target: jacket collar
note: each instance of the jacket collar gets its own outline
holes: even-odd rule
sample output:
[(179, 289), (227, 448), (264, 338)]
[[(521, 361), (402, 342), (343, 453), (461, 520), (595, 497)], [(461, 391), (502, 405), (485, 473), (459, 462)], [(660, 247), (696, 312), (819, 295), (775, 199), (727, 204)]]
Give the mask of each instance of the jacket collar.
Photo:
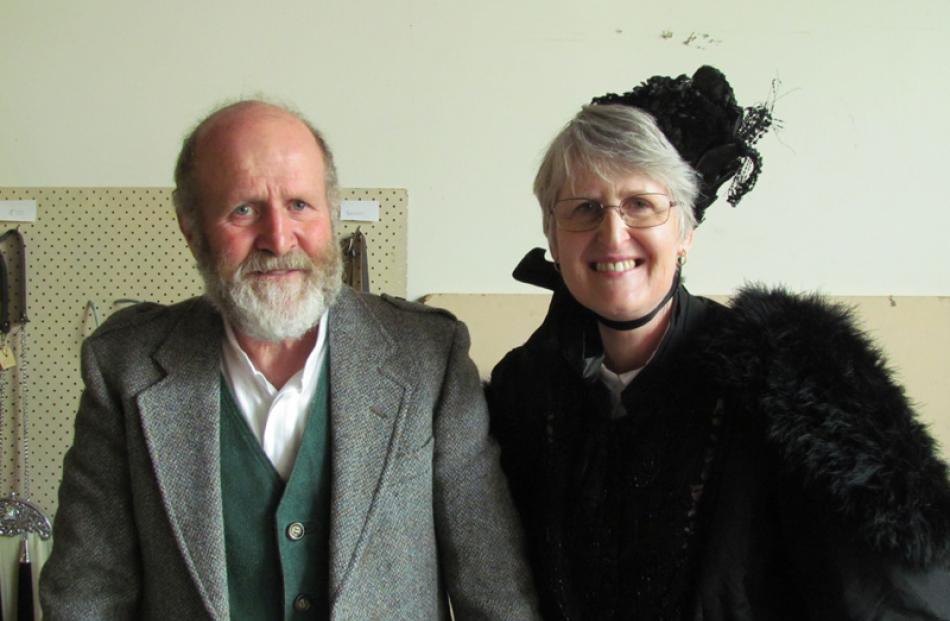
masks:
[(554, 264), (544, 259), (545, 251), (541, 248), (534, 248), (519, 262), (512, 275), (518, 281), (548, 289), (553, 292), (547, 315), (539, 330), (532, 336), (531, 340), (544, 342), (546, 346), (560, 352), (564, 360), (571, 368), (588, 382), (597, 381), (600, 367), (605, 357), (594, 315), (576, 301), (567, 289)]
[(354, 564), (367, 544), (367, 533), (377, 508), (376, 498), (385, 476), (392, 468), (392, 437), (406, 411), (406, 404), (411, 391), (410, 381), (400, 372), (401, 365), (391, 359), (395, 353), (394, 340), (387, 327), (371, 309), (362, 295), (344, 286), (329, 316), (330, 405), (331, 445), (330, 567), (330, 596), (331, 606), (346, 585)]
[(155, 353), (154, 360), (165, 376), (138, 395), (137, 400), (145, 439), (161, 497), (175, 540), (203, 602), (214, 619), (228, 619), (228, 601), (220, 477), (219, 419), (220, 415), (220, 346), (223, 330), (221, 319), (205, 299), (197, 298), (180, 314), (181, 318)]

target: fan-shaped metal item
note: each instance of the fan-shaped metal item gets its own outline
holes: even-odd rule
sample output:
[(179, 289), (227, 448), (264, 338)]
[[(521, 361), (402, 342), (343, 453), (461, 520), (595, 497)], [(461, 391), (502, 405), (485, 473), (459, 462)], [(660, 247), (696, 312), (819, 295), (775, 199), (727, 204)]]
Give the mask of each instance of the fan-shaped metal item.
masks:
[(40, 509), (30, 501), (19, 497), (15, 492), (9, 496), (0, 499), (0, 536), (17, 536), (32, 533), (36, 534), (42, 539), (46, 540), (50, 538), (52, 531), (50, 521)]

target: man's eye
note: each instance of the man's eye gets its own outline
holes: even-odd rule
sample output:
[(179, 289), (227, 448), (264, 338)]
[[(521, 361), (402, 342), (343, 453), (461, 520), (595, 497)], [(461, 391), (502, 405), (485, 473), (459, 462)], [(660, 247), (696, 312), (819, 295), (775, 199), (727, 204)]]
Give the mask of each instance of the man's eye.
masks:
[(239, 216), (247, 216), (252, 215), (253, 211), (251, 207), (247, 204), (243, 204), (238, 206), (233, 210), (233, 214)]
[(309, 204), (303, 201), (296, 200), (292, 202), (291, 207), (294, 211), (302, 211), (308, 208)]

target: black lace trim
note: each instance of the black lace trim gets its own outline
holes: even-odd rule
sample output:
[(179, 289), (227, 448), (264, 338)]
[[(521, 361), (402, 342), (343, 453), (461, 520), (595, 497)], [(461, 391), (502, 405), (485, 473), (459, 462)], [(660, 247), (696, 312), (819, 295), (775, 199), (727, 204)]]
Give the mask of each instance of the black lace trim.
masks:
[(711, 66), (702, 66), (690, 77), (683, 75), (676, 77), (654, 76), (624, 94), (609, 93), (593, 99), (592, 104), (618, 104), (636, 107), (651, 114), (664, 134), (682, 156), (702, 177), (701, 192), (694, 205), (697, 223), (702, 222), (706, 209), (717, 197), (717, 191), (729, 178), (733, 180), (728, 192), (727, 201), (734, 206), (754, 187), (762, 168), (762, 157), (754, 146), (773, 124), (774, 90), (769, 102), (742, 109), (736, 102), (733, 90), (723, 74)]

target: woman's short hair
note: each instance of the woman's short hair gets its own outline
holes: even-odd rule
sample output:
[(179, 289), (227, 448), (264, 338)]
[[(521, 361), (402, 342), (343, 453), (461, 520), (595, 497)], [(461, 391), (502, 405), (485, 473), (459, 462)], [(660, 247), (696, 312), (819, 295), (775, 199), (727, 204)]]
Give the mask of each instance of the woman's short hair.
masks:
[(551, 238), (551, 211), (563, 186), (588, 171), (606, 180), (615, 179), (619, 176), (636, 172), (645, 174), (666, 187), (672, 200), (680, 206), (678, 213), (681, 235), (685, 237), (697, 224), (693, 210), (693, 206), (699, 192), (699, 175), (680, 155), (659, 128), (651, 115), (639, 109), (624, 105), (585, 105), (553, 140), (548, 148), (534, 181), (534, 193), (542, 210), (544, 234)]

